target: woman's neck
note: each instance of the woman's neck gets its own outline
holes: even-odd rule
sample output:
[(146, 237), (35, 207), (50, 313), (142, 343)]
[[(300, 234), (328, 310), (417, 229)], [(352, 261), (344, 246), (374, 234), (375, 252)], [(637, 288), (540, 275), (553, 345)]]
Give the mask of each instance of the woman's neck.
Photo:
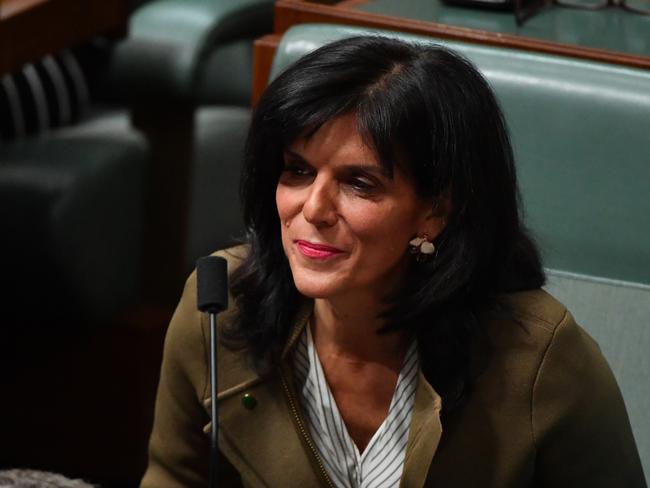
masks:
[(408, 337), (401, 331), (388, 334), (377, 334), (377, 330), (385, 323), (378, 316), (382, 309), (370, 301), (348, 296), (343, 300), (316, 300), (311, 326), (314, 343), (327, 383), (348, 431), (360, 452), (364, 451), (370, 440), (387, 416), (404, 358), (408, 348)]
[(399, 368), (409, 343), (405, 333), (400, 331), (383, 334), (376, 333), (386, 322), (379, 317), (383, 306), (380, 300), (370, 297), (345, 297), (337, 300), (325, 299), (315, 299), (314, 312), (312, 323), (312, 332), (316, 348), (320, 356), (335, 356), (341, 360), (359, 363), (381, 363), (387, 366)]

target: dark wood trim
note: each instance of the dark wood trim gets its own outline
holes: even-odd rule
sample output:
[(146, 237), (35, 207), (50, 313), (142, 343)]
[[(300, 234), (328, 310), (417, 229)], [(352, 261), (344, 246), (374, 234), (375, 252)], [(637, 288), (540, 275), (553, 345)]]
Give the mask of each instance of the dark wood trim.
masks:
[(646, 69), (650, 69), (650, 57), (646, 57), (616, 52), (557, 43), (546, 41), (436, 23), (393, 17), (333, 6), (312, 3), (299, 0), (278, 0), (275, 6), (275, 33), (282, 34), (293, 25), (305, 23), (331, 23), (385, 29), (475, 43), (520, 49), (579, 58)]
[(22, 14), (35, 7), (48, 1), (49, 0), (0, 0), (0, 21), (7, 19), (14, 16)]
[(362, 4), (367, 3), (368, 0), (341, 0), (335, 7), (345, 9), (349, 8), (353, 8), (357, 6)]
[(176, 302), (181, 293), (186, 276), (184, 266), (187, 244), (191, 170), (193, 157), (195, 107), (190, 103), (153, 103), (132, 106), (132, 124), (144, 134), (150, 145), (151, 161), (146, 178), (146, 189), (143, 246), (143, 297), (146, 304), (168, 304)]
[(78, 44), (100, 34), (107, 34), (113, 36), (125, 35), (128, 17), (128, 0), (3, 0), (0, 9), (0, 75), (20, 69), (24, 64), (39, 59), (44, 56)]
[(267, 85), (274, 56), (282, 36), (277, 34), (270, 34), (258, 39), (254, 42), (253, 61), (253, 81), (251, 102), (254, 107)]
[(35, 331), (21, 323), (3, 323), (3, 327), (22, 332), (2, 344), (7, 349), (0, 360), (3, 393), (0, 426), (3, 445), (0, 450), (3, 466), (20, 466), (59, 472), (71, 477), (89, 478), (103, 486), (138, 486), (147, 464), (147, 445), (153, 422), (154, 404), (166, 329), (174, 307), (140, 306), (128, 311), (113, 322), (97, 326), (84, 323), (76, 327), (68, 321), (48, 323), (47, 330)]

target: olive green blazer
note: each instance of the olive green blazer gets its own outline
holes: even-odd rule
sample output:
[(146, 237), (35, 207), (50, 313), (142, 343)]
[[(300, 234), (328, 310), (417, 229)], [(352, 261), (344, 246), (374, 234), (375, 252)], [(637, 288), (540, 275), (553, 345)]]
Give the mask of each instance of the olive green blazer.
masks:
[[(465, 406), (440, 420), (441, 398), (420, 374), (401, 486), (446, 488), (585, 487), (638, 488), (646, 484), (623, 401), (614, 378), (596, 343), (578, 326), (564, 307), (541, 289), (502, 296), (501, 300), (511, 312), (505, 317), (484, 320), (491, 352)], [(307, 302), (296, 320), (284, 354), (285, 360), (275, 373), (262, 379), (251, 369), (244, 355), (219, 347), (218, 372), (220, 487), (240, 486), (301, 487), (331, 486), (315, 451), (302, 418), (287, 356), (311, 313), (311, 302)], [(206, 487), (208, 475), (210, 406), (207, 320), (196, 310), (196, 281), (194, 273), (189, 279), (168, 330), (149, 451), (149, 465), (142, 483), (142, 488)], [(218, 253), (228, 258), (230, 271), (246, 252), (242, 247)], [(246, 393), (255, 398), (255, 406), (241, 402)], [(232, 316), (231, 310), (220, 318), (221, 324)]]

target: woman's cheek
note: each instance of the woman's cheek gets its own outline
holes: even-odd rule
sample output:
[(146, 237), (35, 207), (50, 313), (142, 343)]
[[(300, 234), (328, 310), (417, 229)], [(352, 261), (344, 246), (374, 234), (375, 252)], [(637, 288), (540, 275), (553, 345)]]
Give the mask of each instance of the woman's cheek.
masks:
[(276, 191), (276, 205), (280, 219), (284, 222), (297, 214), (300, 209), (300, 196), (298, 190), (287, 188), (281, 185), (279, 185)]

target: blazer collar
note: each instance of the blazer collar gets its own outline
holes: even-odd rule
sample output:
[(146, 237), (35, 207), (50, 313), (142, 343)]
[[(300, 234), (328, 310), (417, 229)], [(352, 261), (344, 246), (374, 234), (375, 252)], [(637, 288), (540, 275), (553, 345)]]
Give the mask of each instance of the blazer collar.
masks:
[[(313, 301), (306, 301), (300, 309), (282, 353), (282, 366), (278, 373), (262, 378), (241, 360), (234, 362), (226, 360), (219, 374), (219, 441), (220, 449), (242, 474), (242, 478), (253, 486), (327, 486), (321, 473), (322, 469), (312, 453), (311, 442), (301, 426), (305, 426), (294, 389), (289, 356), (306, 325), (313, 309)], [(400, 488), (420, 488), (424, 486), (429, 468), (442, 434), (442, 428), (440, 420), (441, 399), (420, 371), (416, 393), (403, 474)], [(246, 408), (241, 399), (248, 394), (257, 400), (254, 408)], [(204, 402), (209, 413), (210, 400)], [(236, 384), (232, 383), (233, 374), (237, 379)], [(210, 432), (209, 423), (203, 431)], [(233, 354), (224, 351), (224, 355)]]
[(283, 362), (286, 362), (289, 354), (295, 346), (304, 329), (308, 323), (309, 319), (313, 312), (314, 303), (313, 300), (305, 300), (299, 309), (290, 334), (286, 344), (282, 352), (281, 358)]
[(428, 382), (420, 369), (407, 447), (402, 478), (400, 484), (400, 488), (420, 488), (424, 486), (431, 462), (440, 442), (442, 430), (440, 415), (443, 400)]
[[(219, 348), (218, 390), (219, 448), (239, 472), (246, 486), (323, 486), (321, 478), (315, 468), (313, 457), (304, 444), (304, 436), (296, 427), (295, 415), (300, 415), (290, 409), (287, 387), (292, 384), (293, 378), (285, 378), (288, 367), (266, 377), (260, 377), (249, 365), (243, 354)], [(287, 342), (282, 353), (282, 363), (286, 363), (289, 354), (305, 326), (313, 308), (310, 302), (304, 304), (297, 315)], [(255, 400), (255, 406), (245, 404), (242, 400), (246, 394)], [(209, 413), (211, 399), (207, 398), (203, 403)], [(210, 423), (202, 429), (208, 435), (211, 427)]]

